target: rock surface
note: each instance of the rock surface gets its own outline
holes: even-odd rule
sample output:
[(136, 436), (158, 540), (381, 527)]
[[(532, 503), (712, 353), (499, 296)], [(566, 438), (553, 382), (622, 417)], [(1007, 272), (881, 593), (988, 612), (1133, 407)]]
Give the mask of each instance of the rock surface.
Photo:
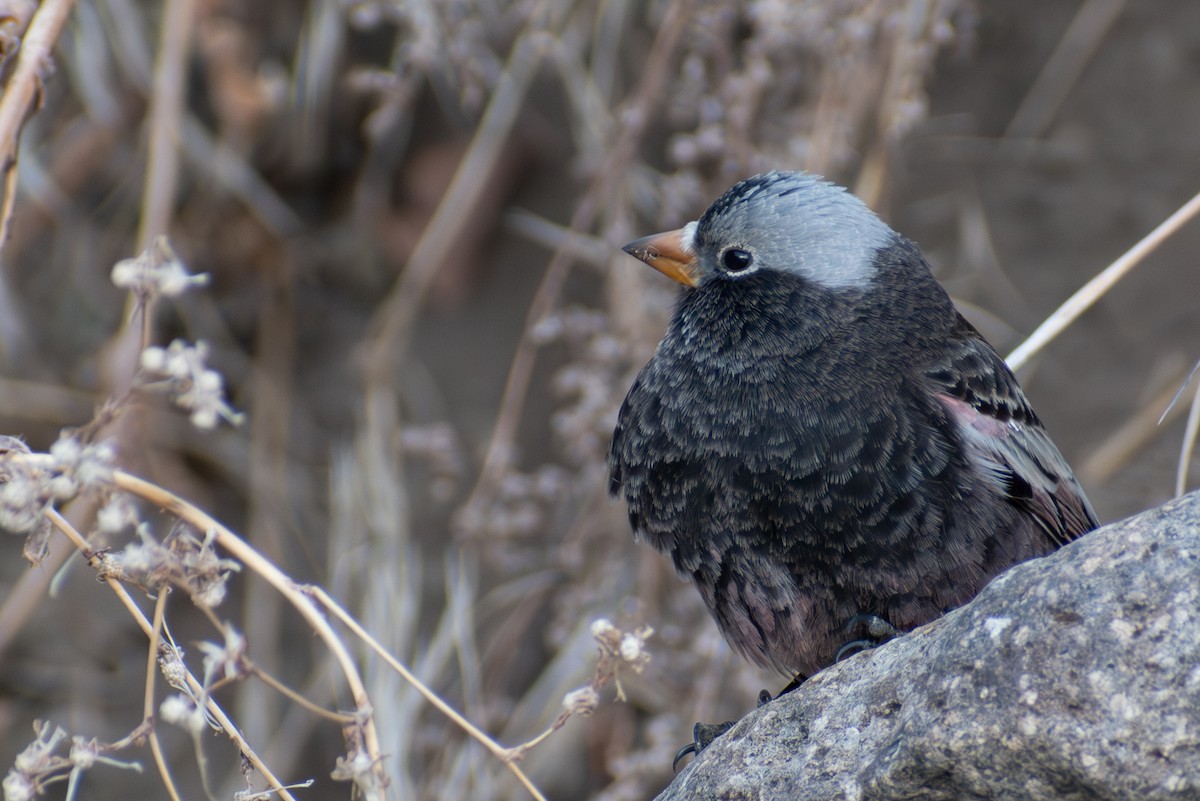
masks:
[(658, 799), (850, 799), (875, 800), (1054, 799), (1200, 799), (1200, 493), (1193, 494), (1094, 532), (1050, 556), (1017, 566), (993, 581), (972, 603), (905, 636), (825, 670), (793, 692), (749, 714), (680, 773)]

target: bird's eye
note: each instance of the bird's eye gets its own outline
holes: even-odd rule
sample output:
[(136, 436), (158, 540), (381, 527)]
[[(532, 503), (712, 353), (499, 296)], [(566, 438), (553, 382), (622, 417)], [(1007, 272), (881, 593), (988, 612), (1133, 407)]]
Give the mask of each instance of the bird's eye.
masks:
[(722, 253), (720, 258), (722, 265), (727, 272), (734, 273), (743, 272), (752, 266), (753, 262), (753, 254), (745, 249), (737, 248), (729, 248)]

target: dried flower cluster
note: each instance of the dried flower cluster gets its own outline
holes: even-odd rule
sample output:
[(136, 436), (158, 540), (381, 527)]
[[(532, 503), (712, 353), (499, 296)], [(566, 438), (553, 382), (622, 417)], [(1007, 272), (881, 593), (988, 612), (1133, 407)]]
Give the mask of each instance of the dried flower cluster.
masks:
[(625, 694), (620, 682), (619, 672), (621, 668), (627, 668), (636, 673), (641, 673), (650, 661), (650, 655), (646, 648), (646, 640), (655, 633), (653, 627), (642, 625), (632, 631), (622, 631), (607, 619), (601, 618), (591, 624), (591, 633), (598, 645), (600, 657), (596, 670), (601, 686), (609, 677), (615, 682), (619, 698), (624, 700)]
[(186, 265), (178, 258), (166, 237), (158, 237), (152, 247), (135, 257), (118, 261), (111, 271), (111, 280), (116, 287), (131, 291), (140, 298), (165, 297), (178, 297), (189, 289), (207, 285), (210, 277), (206, 274), (194, 275), (188, 272)]
[(83, 444), (72, 434), (64, 433), (47, 454), (34, 454), (20, 439), (0, 436), (0, 527), (15, 533), (29, 533), (40, 525), (47, 505), (72, 499), (83, 490), (104, 484), (110, 477), (115, 451), (109, 443)]
[(0, 527), (10, 532), (27, 536), (23, 555), (33, 564), (39, 564), (45, 555), (51, 525), (45, 514), (48, 507), (68, 501), (84, 491), (104, 488), (110, 479), (115, 453), (113, 446), (107, 442), (82, 443), (75, 433), (63, 432), (47, 453), (32, 453), (24, 442), (14, 437), (0, 437)]
[(159, 706), (159, 713), (164, 722), (181, 727), (195, 738), (204, 732), (211, 723), (201, 703), (186, 694), (173, 694), (164, 699)]
[(378, 798), (385, 789), (381, 784), (376, 762), (371, 756), (363, 741), (362, 715), (367, 711), (361, 710), (353, 724), (348, 725), (343, 729), (348, 746), (347, 753), (337, 758), (330, 776), (336, 781), (351, 782), (355, 792), (366, 798)]
[(121, 741), (110, 744), (77, 736), (70, 737), (70, 748), (65, 756), (57, 753), (69, 736), (62, 727), (53, 727), (48, 722), (38, 721), (34, 724), (35, 738), (16, 758), (13, 766), (0, 784), (4, 801), (29, 801), (45, 794), (48, 785), (64, 780), (68, 782), (66, 797), (70, 801), (74, 798), (78, 780), (82, 772), (100, 764), (142, 772), (141, 763), (118, 760), (107, 754), (140, 742), (147, 730), (143, 725)]
[(191, 422), (200, 429), (213, 429), (221, 418), (234, 425), (242, 423), (242, 416), (224, 401), (224, 382), (220, 373), (207, 367), (206, 362), (209, 353), (207, 344), (201, 341), (191, 345), (177, 338), (166, 348), (151, 346), (142, 351), (140, 359), (142, 386), (165, 391), (178, 406), (189, 413)]
[(231, 624), (224, 624), (224, 642), (220, 644), (204, 641), (197, 644), (203, 655), (203, 677), (199, 691), (195, 691), (188, 680), (190, 673), (186, 665), (184, 650), (171, 641), (160, 642), (158, 663), (162, 674), (168, 685), (178, 691), (164, 698), (159, 707), (159, 714), (165, 722), (181, 727), (191, 735), (200, 747), (199, 736), (208, 730), (221, 731), (222, 727), (209, 713), (207, 707), (210, 694), (226, 683), (239, 681), (252, 674), (247, 655), (247, 641)]
[(183, 587), (194, 602), (202, 607), (215, 608), (225, 599), (229, 577), (242, 568), (235, 560), (219, 557), (214, 544), (214, 533), (210, 532), (199, 539), (190, 527), (180, 523), (161, 544), (152, 534), (147, 524), (141, 522), (136, 529), (137, 539), (121, 550), (103, 554), (101, 575), (136, 584), (154, 593), (167, 584)]

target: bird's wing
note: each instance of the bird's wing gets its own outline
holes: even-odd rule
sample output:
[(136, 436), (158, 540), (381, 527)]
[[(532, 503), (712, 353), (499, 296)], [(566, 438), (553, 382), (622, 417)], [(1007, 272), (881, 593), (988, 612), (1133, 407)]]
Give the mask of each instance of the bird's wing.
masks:
[(968, 452), (984, 474), (1013, 503), (1031, 514), (1056, 546), (1063, 545), (1098, 525), (1094, 511), (1070, 468), (1038, 420), (1016, 380), (1002, 359), (962, 317), (943, 360), (925, 371), (938, 401), (957, 425)]

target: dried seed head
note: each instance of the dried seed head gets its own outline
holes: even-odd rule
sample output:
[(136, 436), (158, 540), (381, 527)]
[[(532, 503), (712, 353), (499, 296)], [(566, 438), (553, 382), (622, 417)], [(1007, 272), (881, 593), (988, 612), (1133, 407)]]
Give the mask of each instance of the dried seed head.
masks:
[(207, 718), (204, 710), (200, 707), (190, 698), (180, 694), (174, 694), (167, 697), (160, 706), (160, 715), (164, 721), (180, 726), (195, 736), (203, 732), (207, 724)]
[(568, 713), (589, 716), (599, 704), (599, 694), (592, 686), (585, 686), (567, 693), (563, 700), (563, 707)]
[(119, 288), (129, 290), (142, 297), (176, 297), (191, 288), (207, 285), (210, 277), (206, 274), (190, 274), (165, 237), (159, 236), (151, 247), (138, 256), (117, 262), (111, 272), (111, 281)]
[(220, 374), (206, 366), (208, 347), (203, 341), (190, 345), (177, 338), (166, 349), (156, 346), (145, 348), (139, 358), (141, 372), (138, 376), (142, 386), (164, 389), (176, 405), (189, 412), (192, 424), (202, 429), (212, 429), (222, 418), (237, 426), (243, 417), (224, 401), (224, 381)]

